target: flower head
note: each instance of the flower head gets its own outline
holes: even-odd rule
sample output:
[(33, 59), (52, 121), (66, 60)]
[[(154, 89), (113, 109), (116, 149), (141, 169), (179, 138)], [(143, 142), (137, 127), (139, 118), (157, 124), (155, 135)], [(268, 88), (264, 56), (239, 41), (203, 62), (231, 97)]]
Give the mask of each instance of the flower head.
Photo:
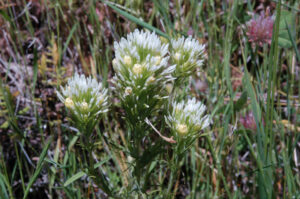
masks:
[(247, 33), (246, 33), (249, 39), (249, 41), (253, 43), (254, 44), (258, 44), (259, 46), (263, 46), (263, 44), (271, 44), (273, 29), (274, 20), (272, 16), (265, 16), (265, 14), (263, 13), (259, 16), (253, 17), (247, 24)]
[(171, 52), (171, 62), (177, 66), (173, 75), (179, 80), (185, 78), (189, 76), (195, 71), (196, 67), (200, 67), (203, 63), (204, 51), (205, 46), (200, 44), (199, 41), (190, 37), (186, 38), (182, 37), (178, 39), (172, 39), (171, 42), (172, 49)]
[(206, 106), (200, 102), (197, 102), (195, 98), (191, 99), (190, 98), (187, 102), (183, 101), (178, 103), (179, 102), (173, 102), (172, 105), (172, 110), (168, 117), (166, 117), (166, 121), (173, 132), (175, 137), (189, 136), (193, 136), (197, 134), (203, 129), (209, 126), (210, 122), (209, 115), (204, 115), (205, 109), (206, 111)]
[(156, 107), (159, 100), (165, 96), (164, 87), (167, 83), (173, 80), (172, 74), (175, 69), (175, 66), (169, 66), (168, 59), (169, 61), (168, 52), (168, 44), (162, 43), (160, 38), (153, 32), (143, 31), (136, 30), (133, 32), (128, 34), (126, 38), (121, 38), (120, 42), (114, 42), (115, 53), (115, 57), (113, 64), (115, 72), (114, 83), (119, 93), (124, 106), (135, 105), (136, 109), (132, 112), (139, 113), (144, 113), (151, 114), (151, 111)]
[[(240, 122), (244, 127), (244, 128), (249, 129), (254, 131), (257, 130), (257, 126), (253, 112), (251, 112), (253, 111), (249, 112), (243, 117), (241, 116), (239, 120)], [(264, 126), (264, 121), (262, 117), (262, 123)]]
[(102, 88), (102, 84), (97, 82), (97, 80), (90, 77), (86, 78), (84, 75), (80, 75), (76, 73), (73, 77), (69, 79), (66, 86), (64, 87), (61, 86), (61, 93), (57, 91), (57, 95), (60, 100), (65, 104), (66, 108), (70, 110), (73, 122), (80, 127), (88, 126), (93, 127), (93, 126), (99, 117), (100, 114), (108, 111), (108, 102), (107, 89)]

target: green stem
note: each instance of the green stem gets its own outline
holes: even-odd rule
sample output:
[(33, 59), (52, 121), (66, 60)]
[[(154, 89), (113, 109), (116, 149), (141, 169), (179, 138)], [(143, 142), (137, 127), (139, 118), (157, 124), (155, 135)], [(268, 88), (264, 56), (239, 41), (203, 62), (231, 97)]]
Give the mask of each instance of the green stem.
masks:
[(217, 155), (216, 156), (215, 150), (212, 144), (211, 138), (210, 136), (206, 136), (206, 137), (208, 141), (209, 147), (213, 157), (213, 159), (217, 168), (218, 172), (219, 176), (220, 175), (224, 185), (225, 190), (228, 196), (228, 198), (232, 198), (232, 196), (228, 186), (228, 183), (225, 178), (222, 170), (220, 166), (221, 165)]
[(176, 182), (176, 177), (178, 173), (179, 169), (180, 170), (182, 163), (181, 164), (182, 158), (183, 157), (177, 154), (178, 153), (173, 153), (171, 161), (172, 169), (171, 167), (171, 172), (169, 180), (166, 194), (166, 198), (170, 198), (172, 197), (171, 190), (174, 184), (174, 179)]
[[(112, 193), (109, 187), (108, 186), (107, 181), (103, 173), (102, 172), (98, 173), (96, 171), (95, 166), (94, 168), (95, 163), (92, 152), (94, 147), (93, 143), (89, 142), (89, 140), (90, 136), (86, 136), (85, 138), (85, 135), (90, 135), (89, 133), (85, 131), (82, 132), (84, 132), (81, 140), (83, 144), (84, 144), (83, 149), (88, 156), (88, 167), (87, 165), (88, 173), (88, 174), (91, 180), (95, 182), (97, 186), (103, 190), (108, 196), (112, 196)], [(98, 177), (100, 174), (100, 178)], [(116, 196), (113, 197), (117, 198)]]

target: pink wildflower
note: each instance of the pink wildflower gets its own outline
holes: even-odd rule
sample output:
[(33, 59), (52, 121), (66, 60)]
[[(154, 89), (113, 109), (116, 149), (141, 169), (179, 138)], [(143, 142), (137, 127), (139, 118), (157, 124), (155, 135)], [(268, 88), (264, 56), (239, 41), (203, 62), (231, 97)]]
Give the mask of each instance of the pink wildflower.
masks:
[[(253, 113), (254, 112), (251, 112), (247, 113), (244, 117), (240, 117), (239, 122), (240, 120), (240, 122), (244, 127), (244, 128), (252, 130), (256, 130), (257, 128), (257, 127)], [(264, 126), (264, 121), (262, 118), (262, 120)]]
[(271, 44), (273, 28), (274, 21), (272, 16), (268, 16), (268, 10), (267, 12), (267, 16), (263, 13), (258, 17), (253, 17), (247, 24), (247, 33), (246, 33), (249, 39), (249, 41), (253, 43), (254, 44), (258, 44), (259, 46), (263, 46), (263, 44), (268, 43), (266, 44)]

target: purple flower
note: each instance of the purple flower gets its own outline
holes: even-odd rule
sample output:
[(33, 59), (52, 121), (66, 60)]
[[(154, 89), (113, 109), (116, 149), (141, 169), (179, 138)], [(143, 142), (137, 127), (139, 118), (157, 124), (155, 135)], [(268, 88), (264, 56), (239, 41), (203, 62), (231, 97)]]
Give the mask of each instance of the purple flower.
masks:
[[(255, 120), (253, 113), (254, 112), (251, 112), (247, 113), (244, 117), (240, 117), (239, 122), (240, 120), (240, 122), (244, 127), (244, 128), (252, 130), (256, 130), (257, 128)], [(264, 124), (264, 120), (262, 119), (263, 124)]]
[(262, 13), (259, 17), (253, 17), (247, 24), (247, 33), (246, 33), (248, 37), (250, 42), (254, 44), (258, 44), (259, 46), (263, 46), (263, 44), (268, 43), (266, 44), (271, 44), (272, 37), (273, 27), (274, 22), (273, 17), (268, 15), (269, 14), (267, 10), (267, 15), (264, 14), (266, 13)]

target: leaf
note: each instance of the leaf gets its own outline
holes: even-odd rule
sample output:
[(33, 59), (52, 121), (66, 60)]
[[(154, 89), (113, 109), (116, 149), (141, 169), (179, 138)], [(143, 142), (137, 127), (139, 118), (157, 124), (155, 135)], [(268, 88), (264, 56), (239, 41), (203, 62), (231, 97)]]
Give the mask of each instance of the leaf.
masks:
[(86, 173), (82, 171), (81, 171), (77, 173), (67, 180), (64, 184), (65, 187), (77, 180), (84, 176), (85, 174), (86, 176)]
[(94, 165), (94, 169), (96, 169), (102, 165), (103, 164), (107, 162), (112, 158), (110, 157), (108, 157), (106, 158), (100, 162), (99, 162), (95, 164)]
[[(279, 25), (279, 35), (278, 42), (280, 46), (284, 48), (288, 48), (292, 47), (292, 42), (290, 36), (289, 37), (288, 27), (295, 27), (295, 17), (294, 13), (286, 10), (282, 10)], [(294, 31), (294, 29), (291, 31), (294, 36), (295, 29)]]
[(73, 34), (77, 28), (78, 24), (77, 22), (76, 24), (74, 24), (70, 32), (64, 45), (64, 46), (62, 53), (62, 57), (66, 51), (70, 41), (73, 35)]
[(103, 0), (101, 1), (106, 4), (111, 8), (121, 15), (133, 22), (144, 27), (145, 28), (150, 29), (148, 30), (153, 31), (159, 35), (165, 37), (165, 38), (169, 38), (167, 34), (156, 28), (145, 22), (130, 14), (118, 8), (111, 3), (107, 1), (103, 1)]
[(278, 39), (279, 45), (283, 48), (289, 48), (293, 45), (292, 44), (290, 40), (285, 38), (279, 37)]
[(245, 90), (240, 97), (234, 104), (234, 111), (237, 112), (241, 110), (246, 103), (247, 101), (247, 96), (248, 98), (247, 93)]
[(164, 144), (163, 146), (162, 142), (160, 142), (156, 143), (157, 144), (151, 146), (145, 150), (139, 160), (139, 164), (140, 168), (142, 168), (152, 162), (155, 157), (164, 151), (163, 149), (162, 151)]
[(0, 173), (0, 198), (7, 199), (9, 198), (7, 193), (6, 190), (5, 184), (9, 183), (5, 180), (5, 179), (3, 175)]
[(296, 54), (296, 56), (299, 62), (300, 62), (300, 53), (299, 53), (295, 39), (292, 34), (292, 33), (291, 29), (288, 25), (286, 21), (286, 25), (288, 32), (289, 37), (291, 41)]
[(46, 155), (51, 143), (52, 143), (52, 137), (51, 137), (46, 145), (43, 150), (39, 158), (39, 161), (37, 165), (36, 169), (33, 175), (34, 176), (31, 176), (30, 180), (26, 188), (23, 199), (27, 198), (27, 196), (29, 193), (31, 187), (36, 180), (41, 171)]

